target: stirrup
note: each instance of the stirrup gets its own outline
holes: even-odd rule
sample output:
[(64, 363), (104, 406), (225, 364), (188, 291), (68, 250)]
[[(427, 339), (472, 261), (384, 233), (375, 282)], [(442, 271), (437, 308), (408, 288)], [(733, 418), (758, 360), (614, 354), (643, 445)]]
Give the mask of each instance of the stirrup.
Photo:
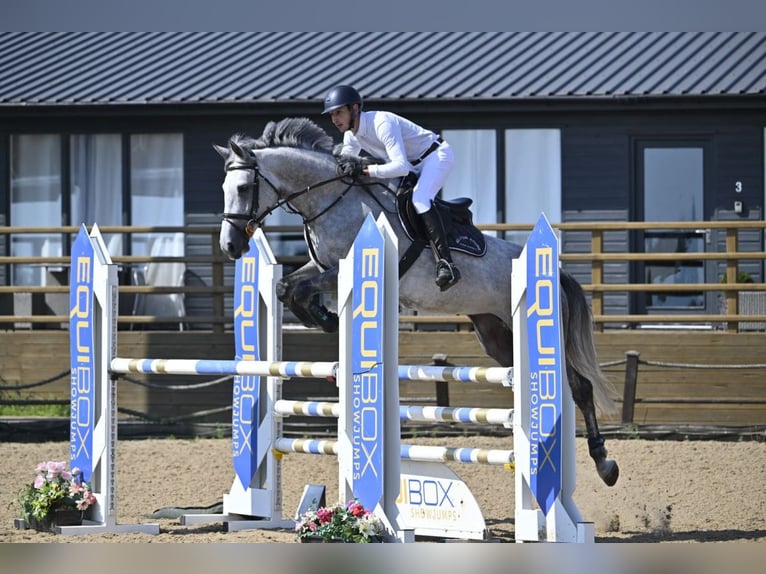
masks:
[[(439, 286), (441, 291), (444, 291), (448, 289), (459, 281), (461, 277), (459, 270), (456, 266), (445, 259), (440, 259), (437, 264), (437, 276), (435, 282), (437, 286)], [(441, 272), (445, 270), (449, 272), (449, 276)]]

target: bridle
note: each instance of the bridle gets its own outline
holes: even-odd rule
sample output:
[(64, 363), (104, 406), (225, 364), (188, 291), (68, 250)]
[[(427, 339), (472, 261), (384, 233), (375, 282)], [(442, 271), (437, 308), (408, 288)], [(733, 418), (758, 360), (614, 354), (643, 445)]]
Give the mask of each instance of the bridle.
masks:
[[(243, 233), (248, 240), (252, 237), (258, 224), (262, 218), (260, 220), (255, 217), (255, 213), (257, 213), (259, 193), (259, 180), (258, 176), (259, 172), (257, 166), (254, 162), (253, 165), (246, 164), (227, 166), (226, 172), (241, 170), (254, 170), (254, 175), (253, 182), (248, 184), (252, 193), (249, 212), (245, 214), (225, 212), (222, 215), (222, 221), (226, 222)], [(233, 220), (243, 220), (247, 222), (244, 227), (240, 228)]]
[[(318, 213), (311, 217), (307, 217), (292, 206), (290, 202), (314, 189), (348, 177), (343, 175), (324, 180), (282, 197), (277, 187), (261, 172), (253, 155), (250, 155), (252, 162), (227, 166), (225, 171), (250, 170), (254, 172), (253, 182), (247, 184), (251, 191), (250, 210), (246, 213), (237, 213), (223, 212), (221, 221), (226, 222), (243, 233), (248, 240), (252, 237), (256, 229), (272, 212), (283, 206), (288, 212), (301, 215), (304, 227), (327, 212), (343, 199), (343, 198), (354, 185), (354, 180), (350, 182), (345, 190), (332, 202)], [(259, 199), (260, 179), (267, 183), (274, 191), (279, 199), (275, 204), (257, 216)], [(243, 228), (237, 225), (234, 220), (246, 222)]]

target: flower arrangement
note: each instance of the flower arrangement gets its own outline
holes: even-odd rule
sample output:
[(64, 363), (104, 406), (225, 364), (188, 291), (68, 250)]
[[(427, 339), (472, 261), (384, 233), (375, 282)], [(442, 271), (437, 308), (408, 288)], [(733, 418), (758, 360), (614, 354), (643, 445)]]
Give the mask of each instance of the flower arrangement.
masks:
[(35, 469), (36, 475), (34, 481), (23, 486), (19, 492), (17, 502), (21, 508), (22, 516), (28, 523), (35, 521), (45, 524), (51, 522), (54, 511), (65, 509), (76, 510), (83, 513), (97, 501), (88, 483), (82, 480), (82, 474), (79, 468), (74, 468), (71, 472), (66, 469), (66, 462), (46, 461), (38, 464)]
[(295, 530), (297, 539), (301, 541), (318, 537), (327, 542), (341, 542), (360, 543), (379, 542), (384, 529), (381, 520), (370, 511), (366, 510), (356, 499), (344, 504), (340, 503), (332, 507), (323, 507), (303, 513), (296, 522)]

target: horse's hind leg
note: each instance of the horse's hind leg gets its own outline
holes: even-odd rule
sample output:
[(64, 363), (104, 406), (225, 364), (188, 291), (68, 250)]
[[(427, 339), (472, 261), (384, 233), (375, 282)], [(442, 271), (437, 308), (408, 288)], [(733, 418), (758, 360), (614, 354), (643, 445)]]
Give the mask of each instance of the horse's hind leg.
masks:
[(602, 480), (609, 486), (614, 486), (619, 476), (619, 468), (616, 462), (607, 458), (607, 451), (604, 445), (604, 439), (599, 431), (595, 410), (592, 385), (590, 381), (575, 371), (571, 366), (567, 363), (567, 376), (574, 401), (582, 413), (585, 421), (589, 452), (596, 465), (597, 471)]

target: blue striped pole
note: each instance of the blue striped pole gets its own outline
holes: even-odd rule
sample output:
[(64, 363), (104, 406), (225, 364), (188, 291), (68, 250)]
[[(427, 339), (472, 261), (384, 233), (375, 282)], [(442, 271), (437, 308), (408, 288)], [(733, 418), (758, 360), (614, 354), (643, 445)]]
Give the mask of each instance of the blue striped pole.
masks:
[[(505, 425), (511, 427), (513, 420), (513, 409), (501, 409), (470, 407), (449, 407), (400, 405), (400, 420), (427, 422), (441, 421), (448, 422)], [(275, 413), (284, 416), (295, 415), (321, 417), (338, 417), (342, 406), (338, 403), (317, 401), (277, 400), (274, 406)]]
[[(514, 463), (514, 454), (512, 450), (447, 447), (402, 444), (400, 448), (401, 459), (406, 460), (428, 462), (457, 462), (473, 464), (506, 465)], [(335, 455), (338, 450), (338, 441), (315, 439), (299, 439), (279, 438), (274, 443), (275, 450), (284, 453), (293, 453)]]
[(257, 361), (213, 360), (156, 359), (114, 358), (111, 362), (111, 372), (116, 373), (146, 373), (184, 375), (242, 375), (271, 376), (287, 378), (294, 377), (336, 377), (338, 362), (279, 362)]
[(495, 383), (512, 387), (513, 367), (456, 367), (434, 366), (400, 365), (398, 369), (399, 379), (405, 381), (437, 381), (483, 383)]
[(467, 407), (410, 406), (400, 406), (401, 420), (420, 421), (445, 421), (450, 422), (505, 425), (510, 428), (513, 421), (513, 409), (502, 409)]

